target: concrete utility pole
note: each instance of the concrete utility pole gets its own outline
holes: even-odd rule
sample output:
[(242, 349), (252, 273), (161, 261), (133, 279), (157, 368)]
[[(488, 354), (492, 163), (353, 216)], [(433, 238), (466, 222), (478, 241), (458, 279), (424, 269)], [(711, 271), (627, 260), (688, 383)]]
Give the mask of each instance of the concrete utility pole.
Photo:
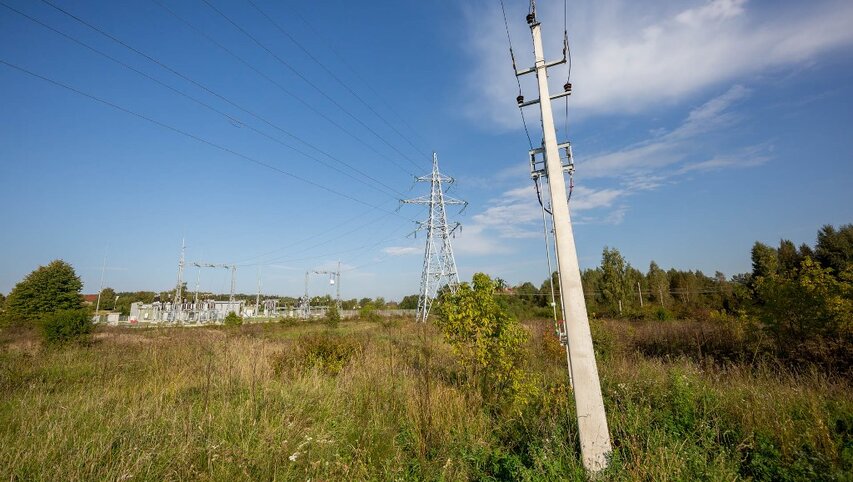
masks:
[(534, 72), (538, 80), (539, 100), (525, 103), (522, 96), (518, 100), (520, 108), (539, 102), (543, 131), (543, 139), (547, 178), (550, 186), (551, 205), (564, 318), (569, 353), (571, 377), (573, 383), (583, 464), (590, 473), (596, 473), (607, 467), (611, 445), (582, 286), (579, 266), (569, 211), (563, 167), (559, 154), (551, 105), (551, 99), (562, 97), (570, 93), (570, 84), (566, 84), (566, 92), (550, 97), (547, 72), (548, 67), (564, 63), (567, 59), (549, 63), (545, 61), (542, 44), (541, 27), (536, 18), (535, 11), (526, 17), (532, 33), (535, 58), (535, 67), (516, 72), (517, 77)]
[(100, 322), (100, 315), (98, 314), (100, 305), (101, 296), (102, 294), (104, 281), (106, 264), (107, 256), (105, 252), (105, 254), (102, 267), (102, 271), (100, 281), (100, 283), (95, 312), (98, 322)]
[(182, 295), (183, 275), (185, 264), (185, 240), (182, 238), (182, 244), (181, 253), (179, 261), (177, 281), (177, 285), (174, 298), (174, 303), (173, 308), (176, 312), (174, 322), (179, 322), (180, 318), (182, 303)]
[(637, 283), (638, 290), (638, 294), (640, 306), (642, 309), (644, 305), (643, 299), (642, 292), (639, 280)]
[(255, 317), (258, 317), (259, 311), (259, 302), (261, 286), (260, 279), (260, 266), (258, 266), (257, 271), (257, 288), (256, 301), (254, 313)]
[(303, 315), (306, 319), (310, 317), (310, 300), (308, 290), (310, 271), (306, 271), (305, 276), (305, 287), (304, 294), (301, 305), (301, 309), (303, 313)]

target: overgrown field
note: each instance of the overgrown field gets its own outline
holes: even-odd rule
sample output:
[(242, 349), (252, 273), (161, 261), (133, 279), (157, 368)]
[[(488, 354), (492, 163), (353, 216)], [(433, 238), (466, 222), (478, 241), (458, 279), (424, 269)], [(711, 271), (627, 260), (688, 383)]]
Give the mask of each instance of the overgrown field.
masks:
[[(135, 329), (98, 329), (90, 343), (46, 349), (26, 332), (6, 330), (0, 337), (0, 474), (7, 480), (308, 480), (583, 480), (571, 393), (566, 375), (565, 356), (546, 321), (528, 321), (527, 370), (532, 381), (528, 404), (501, 411), (490, 405), (434, 328), (405, 321), (379, 323), (352, 321), (333, 329), (322, 325), (250, 325), (235, 329), (191, 328)], [(615, 450), (606, 480), (850, 480), (853, 472), (853, 392), (849, 381), (807, 369), (795, 370), (764, 359), (729, 361), (703, 353), (704, 328), (688, 322), (593, 321), (602, 383)]]

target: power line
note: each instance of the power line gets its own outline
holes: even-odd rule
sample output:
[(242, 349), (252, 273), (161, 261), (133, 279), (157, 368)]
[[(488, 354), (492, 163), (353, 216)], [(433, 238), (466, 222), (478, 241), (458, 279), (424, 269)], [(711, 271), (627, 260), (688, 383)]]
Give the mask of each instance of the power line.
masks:
[[(516, 74), (517, 70), (513, 47), (506, 14), (503, 0), (499, 0), (505, 26), (505, 30), (509, 46), (509, 51), (512, 63), (513, 73), (517, 82), (519, 104), (523, 103), (523, 96), (522, 89), (519, 77)], [(519, 105), (519, 110), (525, 132), (529, 143), (530, 149), (533, 149), (532, 139), (526, 122), (523, 108)]]
[[(355, 134), (351, 132), (337, 122), (318, 110), (312, 105), (299, 96), (288, 89), (240, 56), (219, 42), (202, 30), (181, 16), (158, 0), (151, 0), (157, 5), (166, 11), (193, 31), (201, 36), (209, 42), (225, 52), (233, 58), (275, 86), (284, 93), (291, 97), (328, 122), (379, 156), (384, 158), (409, 175), (414, 175), (411, 171), (401, 166), (377, 150), (372, 146)], [(326, 155), (331, 157), (332, 156), (316, 147), (311, 147)]]
[[(245, 127), (258, 134), (300, 154), (342, 174), (349, 176), (350, 174), (324, 161), (256, 128), (205, 102), (167, 84), (160, 80), (128, 64), (57, 29), (33, 17), (10, 6), (4, 2), (0, 2), (2, 6), (55, 33), (134, 72), (159, 85), (209, 110), (226, 118), (234, 125), (241, 127)], [(322, 151), (284, 129), (267, 122), (283, 133), (325, 154), (330, 158), (383, 187), (383, 190), (358, 178), (353, 179), (373, 189), (397, 199), (404, 195), (366, 173), (335, 157)]]
[[(303, 253), (328, 244), (374, 224), (387, 218), (391, 214), (384, 214), (379, 217), (333, 237), (327, 239), (321, 242), (287, 255), (268, 259), (249, 264), (245, 266), (265, 265), (270, 263), (290, 259), (287, 257), (294, 254)], [(313, 237), (315, 238), (321, 236), (318, 235)]]
[(310, 185), (330, 193), (372, 208), (376, 210), (399, 216), (404, 219), (408, 219), (394, 211), (388, 210), (323, 185), (260, 160), (254, 158), (175, 127), (126, 108), (58, 81), (46, 77), (4, 60), (0, 58), (0, 63), (26, 74), (90, 99), (136, 117), (163, 128), (177, 133), (240, 158)]
[[(338, 257), (342, 254), (364, 251), (379, 245), (391, 239), (398, 237), (399, 228), (396, 227), (388, 232), (388, 236), (384, 237), (373, 243), (365, 244), (345, 250), (330, 252), (318, 255), (314, 255), (300, 258), (290, 258), (286, 256), (267, 260), (261, 262), (241, 265), (242, 266), (266, 266), (274, 262), (284, 262), (303, 261), (317, 259), (325, 257)], [(363, 228), (365, 226), (361, 226), (339, 236), (335, 238), (311, 247), (309, 250), (319, 246), (327, 244), (353, 232)], [(385, 217), (385, 216), (375, 220), (367, 224), (371, 224)], [(305, 252), (306, 250), (296, 252)]]
[(400, 115), (385, 99), (386, 96), (379, 93), (359, 73), (347, 60), (344, 56), (339, 53), (318, 31), (295, 7), (291, 7), (290, 11), (296, 15), (314, 34), (338, 60), (344, 66), (369, 90), (373, 97), (383, 103), (388, 110), (396, 117), (399, 122), (415, 135), (419, 140), (425, 144), (430, 143)]
[[(300, 72), (265, 45), (207, 0), (200, 0), (204, 3), (270, 55), (305, 82), (329, 101), (354, 120), (365, 128), (393, 150), (402, 156), (414, 166), (421, 167), (369, 126), (326, 93), (325, 91), (317, 86)], [(383, 155), (387, 160), (410, 174), (414, 176), (414, 173), (408, 171), (390, 158)]]
[(318, 59), (306, 48), (277, 22), (266, 13), (252, 0), (246, 0), (249, 4), (263, 16), (278, 30), (290, 40), (306, 54), (311, 59), (316, 63), (338, 83), (343, 87), (366, 107), (386, 125), (390, 128), (413, 148), (426, 156), (429, 155), (422, 151), (412, 142), (410, 138), (401, 132), (392, 124), (387, 120), (367, 102), (352, 89), (349, 84), (340, 79), (337, 75)]

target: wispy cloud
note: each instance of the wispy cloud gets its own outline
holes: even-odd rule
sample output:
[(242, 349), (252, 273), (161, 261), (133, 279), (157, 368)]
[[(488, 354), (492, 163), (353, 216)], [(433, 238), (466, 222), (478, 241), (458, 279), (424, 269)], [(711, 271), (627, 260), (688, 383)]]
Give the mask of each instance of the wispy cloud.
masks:
[[(735, 85), (722, 94), (691, 110), (684, 121), (671, 131), (661, 131), (647, 139), (611, 152), (600, 153), (587, 158), (578, 160), (578, 168), (585, 179), (602, 178), (625, 178), (634, 183), (649, 182), (638, 178), (657, 172), (651, 187), (656, 187), (667, 174), (662, 169), (682, 162), (690, 156), (695, 155), (695, 143), (699, 137), (731, 125), (739, 119), (732, 109), (749, 95), (749, 90), (743, 86)], [(634, 188), (641, 187), (635, 184)]]
[[(706, 138), (717, 132), (736, 126), (740, 118), (734, 109), (749, 96), (750, 90), (737, 84), (723, 93), (689, 111), (681, 122), (672, 129), (654, 131), (647, 139), (610, 152), (603, 152), (578, 161), (578, 174), (583, 183), (573, 189), (570, 207), (574, 221), (581, 224), (621, 224), (630, 211), (629, 198), (641, 192), (655, 190), (684, 180), (694, 173), (725, 169), (753, 167), (769, 161), (773, 145), (761, 144), (703, 158), (699, 147)], [(485, 210), (472, 216), (472, 228), (480, 241), (477, 245), (481, 251), (492, 253), (508, 249), (507, 240), (541, 237), (541, 209), (531, 181), (528, 185), (505, 190), (501, 196), (488, 200)], [(547, 193), (543, 191), (543, 198), (547, 200)]]
[[(750, 76), (773, 69), (804, 64), (829, 51), (853, 44), (853, 2), (838, 0), (760, 4), (743, 0), (721, 0), (680, 2), (611, 0), (572, 1), (568, 26), (573, 56), (572, 82), (576, 87), (571, 101), (576, 115), (637, 113), (664, 105), (673, 105), (715, 86), (745, 80)], [(510, 68), (502, 16), (493, 3), (479, 2), (462, 7), (469, 25), (469, 50), (475, 66), (468, 80), (470, 97), (467, 113), (478, 122), (505, 128), (521, 128), (514, 100), (518, 90)], [(546, 54), (556, 57), (562, 42), (562, 1), (539, 1), (538, 8), (545, 35)], [(519, 67), (531, 65), (528, 30), (524, 20), (526, 6), (520, 2), (507, 7)], [(555, 69), (551, 79), (562, 84), (561, 73)], [(529, 97), (534, 92), (533, 85), (524, 85)]]
[(421, 253), (422, 249), (417, 247), (411, 246), (391, 246), (382, 249), (382, 252), (390, 256), (401, 256), (417, 254)]

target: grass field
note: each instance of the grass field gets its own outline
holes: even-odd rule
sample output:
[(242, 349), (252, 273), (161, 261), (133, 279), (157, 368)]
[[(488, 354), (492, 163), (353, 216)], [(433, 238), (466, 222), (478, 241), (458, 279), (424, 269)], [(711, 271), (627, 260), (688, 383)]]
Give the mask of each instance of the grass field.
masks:
[[(567, 383), (564, 354), (545, 321), (526, 322), (530, 334), (527, 367), (535, 389), (527, 405), (500, 412), (489, 406), (434, 329), (402, 320), (383, 324), (349, 320), (334, 330), (323, 325), (252, 325), (230, 330), (213, 328), (99, 329), (89, 344), (44, 349), (32, 332), (7, 331), (0, 334), (0, 472), (5, 480), (544, 480), (584, 480), (579, 458), (571, 391)], [(615, 450), (605, 480), (850, 480), (853, 469), (853, 394), (849, 380), (831, 378), (816, 371), (787, 369), (769, 360), (725, 364), (682, 349), (677, 356), (667, 354), (661, 339), (695, 326), (686, 322), (633, 322), (594, 321), (602, 384)]]

